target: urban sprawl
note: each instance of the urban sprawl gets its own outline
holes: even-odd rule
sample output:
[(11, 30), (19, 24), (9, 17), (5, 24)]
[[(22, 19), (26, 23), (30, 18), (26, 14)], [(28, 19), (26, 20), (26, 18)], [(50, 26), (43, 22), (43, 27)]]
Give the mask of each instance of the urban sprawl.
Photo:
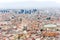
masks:
[(45, 9), (1, 9), (0, 12), (0, 40), (60, 40), (60, 9), (56, 8), (58, 9), (52, 8), (47, 8)]

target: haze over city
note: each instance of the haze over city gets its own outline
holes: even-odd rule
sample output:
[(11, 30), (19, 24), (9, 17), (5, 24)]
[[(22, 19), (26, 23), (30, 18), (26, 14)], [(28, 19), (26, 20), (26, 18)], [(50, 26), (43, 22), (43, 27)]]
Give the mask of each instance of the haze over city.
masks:
[(60, 1), (58, 0), (0, 0), (0, 40), (60, 40)]
[(1, 2), (0, 0), (0, 9), (3, 9), (1, 8), (6, 9), (12, 9), (13, 7), (13, 9), (26, 8), (45, 8), (51, 7), (55, 8), (53, 7), (58, 8), (60, 7), (60, 1), (58, 0), (8, 0), (10, 1), (6, 0), (2, 0)]

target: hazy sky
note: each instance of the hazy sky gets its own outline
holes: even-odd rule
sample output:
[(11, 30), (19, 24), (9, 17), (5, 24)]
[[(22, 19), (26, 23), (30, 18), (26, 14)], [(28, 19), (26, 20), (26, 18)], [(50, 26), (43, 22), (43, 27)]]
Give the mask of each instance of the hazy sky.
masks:
[(60, 7), (60, 0), (0, 0), (0, 10), (1, 8), (5, 9), (3, 8), (13, 9), (11, 8), (15, 9), (16, 7), (16, 9), (23, 8), (40, 8), (44, 7), (42, 8), (47, 7)]
[(44, 1), (54, 1), (60, 3), (60, 0), (0, 0), (0, 4), (2, 2), (17, 2), (28, 1), (41, 1), (39, 2)]

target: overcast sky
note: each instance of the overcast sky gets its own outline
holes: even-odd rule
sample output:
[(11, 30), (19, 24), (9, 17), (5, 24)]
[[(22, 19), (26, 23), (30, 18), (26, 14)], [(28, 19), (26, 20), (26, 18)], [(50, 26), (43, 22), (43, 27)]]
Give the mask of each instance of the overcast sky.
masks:
[(12, 9), (13, 7), (13, 9), (26, 8), (38, 8), (51, 7), (60, 7), (60, 0), (0, 0), (0, 9), (4, 8), (2, 9), (6, 8), (7, 9)]

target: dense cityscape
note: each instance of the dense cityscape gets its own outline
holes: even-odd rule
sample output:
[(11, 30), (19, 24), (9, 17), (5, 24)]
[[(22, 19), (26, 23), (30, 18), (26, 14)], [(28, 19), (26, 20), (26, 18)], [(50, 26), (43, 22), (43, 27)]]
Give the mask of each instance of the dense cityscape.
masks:
[(42, 9), (4, 9), (0, 10), (0, 40), (60, 40), (60, 9), (56, 8), (58, 9), (52, 8), (45, 8), (47, 9), (44, 8)]

